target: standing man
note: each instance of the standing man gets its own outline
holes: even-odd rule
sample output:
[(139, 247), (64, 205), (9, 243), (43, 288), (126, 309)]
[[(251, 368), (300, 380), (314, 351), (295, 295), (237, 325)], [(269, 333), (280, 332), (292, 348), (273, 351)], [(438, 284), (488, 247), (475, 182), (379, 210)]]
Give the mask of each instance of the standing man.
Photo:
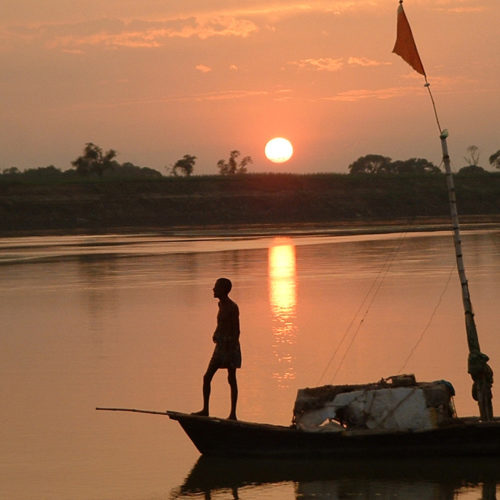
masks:
[(194, 415), (209, 416), (209, 403), (211, 388), (211, 382), (216, 372), (219, 368), (224, 368), (228, 370), (228, 380), (231, 391), (231, 411), (228, 419), (236, 420), (236, 408), (238, 393), (236, 374), (236, 369), (241, 367), (241, 355), (239, 339), (240, 332), (239, 323), (239, 310), (237, 304), (230, 299), (228, 295), (232, 288), (232, 284), (230, 280), (226, 278), (219, 278), (216, 282), (213, 289), (213, 294), (215, 298), (219, 299), (219, 310), (217, 316), (217, 326), (213, 336), (213, 341), (216, 345), (211, 359), (203, 379), (203, 409)]

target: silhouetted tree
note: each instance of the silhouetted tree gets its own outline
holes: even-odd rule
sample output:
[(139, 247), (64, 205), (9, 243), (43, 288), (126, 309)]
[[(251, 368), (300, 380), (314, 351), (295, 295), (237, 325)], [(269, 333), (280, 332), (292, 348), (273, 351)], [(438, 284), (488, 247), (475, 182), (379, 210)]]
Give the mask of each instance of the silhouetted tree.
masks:
[(468, 164), (462, 168), (458, 172), (458, 174), (465, 175), (472, 175), (483, 174), (487, 173), (486, 170), (478, 165), (480, 155), (479, 148), (474, 145), (470, 145), (467, 149), (468, 156), (464, 156), (464, 159)]
[(229, 158), (227, 162), (222, 159), (218, 161), (217, 166), (221, 175), (243, 174), (247, 172), (247, 165), (254, 163), (252, 159), (249, 155), (244, 157), (238, 161), (240, 154), (239, 150), (232, 150), (230, 154)]
[(457, 173), (457, 174), (462, 175), (473, 175), (488, 174), (488, 172), (483, 168), (477, 165), (467, 165), (469, 166), (462, 167)]
[(45, 167), (41, 167), (31, 168), (24, 171), (25, 176), (30, 177), (28, 176), (35, 177), (47, 177), (52, 176), (50, 177), (59, 176), (63, 174), (59, 169), (52, 165), (50, 165)]
[(94, 173), (95, 173), (101, 178), (105, 170), (114, 168), (119, 164), (113, 159), (118, 155), (115, 150), (111, 149), (104, 153), (100, 147), (90, 142), (85, 144), (84, 154), (71, 163), (76, 167), (77, 174), (85, 176)]
[(470, 156), (464, 156), (465, 161), (467, 162), (467, 166), (478, 166), (480, 154), (478, 146), (472, 145), (467, 148), (468, 155)]
[(21, 176), (25, 178), (39, 178), (58, 177), (64, 175), (62, 171), (53, 165), (42, 167), (37, 167), (25, 169), (24, 171), (20, 171), (17, 167), (11, 167), (3, 170), (2, 173), (4, 175), (11, 175)]
[(147, 167), (143, 167), (135, 165), (130, 162), (126, 162), (114, 168), (110, 173), (110, 176), (114, 176), (118, 178), (159, 178), (163, 177), (161, 173), (157, 170)]
[(387, 172), (390, 168), (391, 158), (380, 155), (374, 154), (369, 154), (359, 158), (354, 162), (350, 164), (348, 168), (351, 174), (371, 174), (376, 173)]
[(351, 175), (360, 174), (435, 174), (441, 172), (439, 168), (431, 162), (423, 158), (413, 158), (406, 160), (400, 160), (392, 161), (391, 158), (380, 155), (370, 154), (359, 158), (348, 167)]
[(5, 175), (18, 175), (22, 173), (17, 167), (13, 166), (13, 167), (6, 168), (2, 170), (2, 174)]
[(500, 169), (500, 150), (497, 151), (497, 152), (493, 154), (489, 157), (489, 161), (490, 165), (495, 168)]
[(171, 171), (172, 175), (177, 176), (181, 173), (181, 175), (188, 176), (192, 174), (196, 160), (196, 156), (185, 154), (181, 159), (177, 160), (177, 162), (172, 166)]
[(442, 172), (436, 165), (426, 159), (422, 158), (412, 158), (404, 161), (398, 160), (391, 163), (391, 172), (398, 174), (437, 174)]

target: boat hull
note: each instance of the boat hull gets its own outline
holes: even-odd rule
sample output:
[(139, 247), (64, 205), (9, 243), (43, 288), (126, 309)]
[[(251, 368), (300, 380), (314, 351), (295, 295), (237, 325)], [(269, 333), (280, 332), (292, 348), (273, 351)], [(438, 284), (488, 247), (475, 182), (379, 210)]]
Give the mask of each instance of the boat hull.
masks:
[(280, 457), (298, 458), (311, 457), (353, 458), (366, 457), (465, 456), (500, 456), (500, 421), (482, 422), (476, 419), (457, 419), (453, 424), (433, 430), (413, 432), (379, 432), (365, 431), (332, 433), (334, 432), (309, 432), (283, 426), (253, 423), (192, 415), (177, 412), (167, 411), (168, 416), (173, 420), (177, 420), (201, 454), (209, 456)]

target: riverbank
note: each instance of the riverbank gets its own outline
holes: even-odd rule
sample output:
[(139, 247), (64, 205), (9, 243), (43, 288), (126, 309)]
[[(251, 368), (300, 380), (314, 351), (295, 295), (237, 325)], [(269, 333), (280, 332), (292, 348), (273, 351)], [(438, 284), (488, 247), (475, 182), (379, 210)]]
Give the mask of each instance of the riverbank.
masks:
[[(389, 226), (448, 225), (449, 209), (444, 175), (410, 176), (355, 176), (336, 174), (295, 175), (289, 174), (252, 174), (240, 176), (205, 176), (186, 178), (164, 178), (155, 180), (111, 181), (102, 180), (52, 184), (0, 183), (0, 232), (4, 235), (15, 233), (64, 232), (125, 232), (141, 230), (170, 230), (177, 228), (211, 227), (215, 230), (230, 227), (249, 228), (253, 225), (297, 228), (307, 226), (308, 230), (316, 226), (341, 231), (344, 227), (359, 228), (376, 223)], [(455, 181), (461, 221), (472, 225), (500, 222), (500, 175), (495, 173), (481, 176), (456, 176)]]

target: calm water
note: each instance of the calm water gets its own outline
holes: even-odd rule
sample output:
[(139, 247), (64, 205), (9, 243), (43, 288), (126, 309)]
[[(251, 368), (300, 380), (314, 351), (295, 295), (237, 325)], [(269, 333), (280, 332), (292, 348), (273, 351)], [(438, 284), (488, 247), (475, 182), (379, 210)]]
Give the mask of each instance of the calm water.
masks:
[[(450, 234), (438, 232), (368, 236), (218, 237), (147, 235), (1, 238), (0, 243), (0, 400), (0, 499), (122, 499), (145, 500), (194, 497), (220, 499), (371, 498), (460, 499), (495, 498), (500, 464), (452, 462), (317, 463), (202, 460), (177, 423), (162, 416), (94, 411), (96, 406), (192, 411), (201, 406), (201, 378), (210, 357), (217, 305), (210, 292), (217, 276), (228, 276), (234, 283), (233, 297), (241, 311), (243, 366), (238, 375), (240, 393), (238, 416), (243, 420), (289, 424), (297, 388), (319, 384), (369, 382), (401, 372), (414, 372), (420, 380), (450, 379), (457, 391), (456, 406), (461, 415), (477, 414), (466, 369), (467, 350), (459, 286)], [(500, 358), (498, 334), (498, 291), (500, 283), (500, 230), (463, 232), (466, 265), (482, 348), (497, 369)], [(212, 414), (224, 417), (229, 413), (229, 390), (224, 372), (213, 381)], [(499, 384), (494, 387), (495, 403), (500, 395)]]

